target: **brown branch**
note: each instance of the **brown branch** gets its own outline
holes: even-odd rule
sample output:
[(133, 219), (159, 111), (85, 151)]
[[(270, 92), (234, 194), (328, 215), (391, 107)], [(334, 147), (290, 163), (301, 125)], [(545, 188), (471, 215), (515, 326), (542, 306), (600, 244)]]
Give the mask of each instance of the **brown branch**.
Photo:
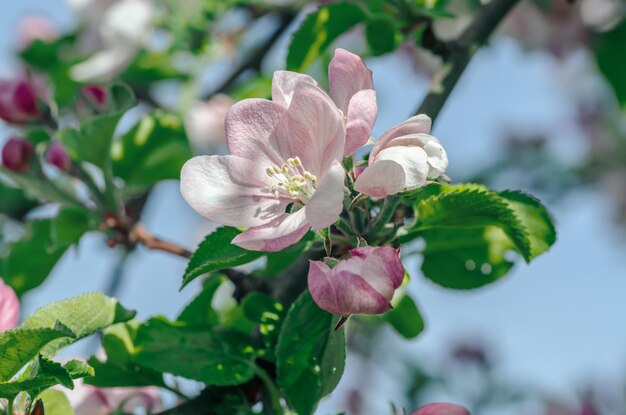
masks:
[(154, 236), (140, 224), (136, 224), (129, 233), (129, 238), (131, 242), (142, 244), (144, 246), (149, 249), (165, 251), (179, 256), (188, 259), (192, 256), (192, 252), (173, 243), (164, 241)]

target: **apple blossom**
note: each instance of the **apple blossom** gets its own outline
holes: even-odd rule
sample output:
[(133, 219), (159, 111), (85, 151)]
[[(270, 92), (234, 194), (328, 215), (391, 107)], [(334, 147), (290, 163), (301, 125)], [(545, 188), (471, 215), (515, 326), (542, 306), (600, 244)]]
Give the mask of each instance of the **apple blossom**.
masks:
[(11, 138), (6, 141), (2, 149), (2, 165), (8, 170), (14, 172), (20, 172), (22, 173), (28, 171), (28, 165), (30, 160), (34, 154), (34, 147), (29, 141), (19, 138)]
[(201, 215), (223, 225), (250, 228), (233, 239), (233, 243), (246, 249), (262, 251), (278, 251), (298, 241), (310, 229), (318, 230), (329, 226), (337, 220), (343, 208), (345, 172), (340, 162), (344, 149), (344, 125), (336, 107), (328, 95), (302, 75), (285, 71), (274, 74), (272, 91), (273, 101), (261, 99), (242, 100), (231, 108), (226, 118), (226, 140), (231, 154), (226, 156), (201, 156), (191, 159), (183, 166), (181, 174), (181, 192), (186, 201)]
[(365, 65), (360, 57), (345, 50), (337, 48), (329, 66), (329, 74), (330, 95), (344, 116), (346, 128), (346, 142), (344, 156), (350, 155), (357, 149), (365, 145), (371, 136), (371, 132), (377, 116), (377, 106), (371, 71)]
[[(104, 11), (102, 16), (98, 16), (98, 34), (103, 45), (103, 48), (84, 61), (73, 66), (70, 71), (71, 75), (75, 80), (83, 82), (88, 81), (110, 81), (130, 64), (151, 33), (154, 16), (154, 7), (149, 0), (120, 0), (109, 5), (105, 2), (100, 6)], [(80, 6), (87, 2), (80, 1)]]
[(461, 406), (445, 403), (433, 403), (421, 407), (414, 411), (412, 415), (470, 415), (469, 411)]
[(50, 19), (43, 16), (34, 15), (28, 16), (21, 20), (18, 29), (18, 40), (21, 48), (24, 49), (37, 40), (48, 42), (56, 40), (59, 36), (59, 32)]
[(152, 413), (163, 409), (161, 401), (159, 397), (159, 389), (155, 387), (124, 388), (120, 387), (112, 388), (98, 388), (84, 384), (82, 380), (76, 380), (74, 389), (68, 393), (68, 398), (75, 412), (75, 415), (107, 415), (114, 413), (121, 409), (125, 413), (135, 413), (138, 409)]
[(20, 306), (18, 298), (12, 288), (5, 284), (0, 277), (0, 332), (16, 327), (19, 322)]
[(71, 170), (72, 164), (70, 157), (65, 147), (61, 142), (55, 140), (50, 143), (45, 156), (45, 160), (50, 164), (54, 166), (60, 170), (67, 172)]
[(225, 119), (228, 111), (235, 102), (229, 96), (222, 94), (217, 94), (206, 102), (197, 101), (190, 107), (185, 116), (185, 127), (190, 143), (196, 148), (210, 151), (216, 147), (224, 146), (226, 141), (225, 124)]
[(40, 108), (38, 88), (33, 81), (25, 77), (19, 77), (14, 79), (0, 80), (0, 117), (7, 122), (15, 124), (22, 124), (37, 120), (42, 117), (42, 108)]
[(386, 312), (391, 308), (390, 302), (396, 289), (401, 286), (404, 276), (404, 270), (396, 249), (389, 247), (374, 247), (366, 246), (350, 250), (351, 257), (340, 261), (332, 269), (322, 261), (310, 261), (308, 284), (312, 297), (319, 307), (333, 314), (344, 316), (355, 314), (381, 314)]
[(448, 165), (447, 154), (437, 139), (429, 134), (432, 122), (428, 116), (421, 114), (411, 118), (385, 132), (373, 147), (369, 157), (368, 166), (357, 178), (355, 182), (355, 190), (370, 196), (380, 198), (397, 193), (409, 188), (423, 186), (428, 178), (437, 178), (443, 175)]

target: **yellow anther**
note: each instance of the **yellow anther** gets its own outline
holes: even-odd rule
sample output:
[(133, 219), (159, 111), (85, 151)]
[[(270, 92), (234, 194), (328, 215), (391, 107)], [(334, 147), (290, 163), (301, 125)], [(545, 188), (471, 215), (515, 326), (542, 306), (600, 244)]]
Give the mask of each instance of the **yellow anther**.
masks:
[(266, 172), (269, 177), (273, 177), (275, 173), (273, 168), (272, 167), (268, 167), (266, 170)]

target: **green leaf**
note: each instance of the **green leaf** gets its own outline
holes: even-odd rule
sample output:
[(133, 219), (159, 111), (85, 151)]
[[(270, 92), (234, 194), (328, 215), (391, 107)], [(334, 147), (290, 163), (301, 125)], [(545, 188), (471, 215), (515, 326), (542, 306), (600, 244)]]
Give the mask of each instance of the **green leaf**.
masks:
[(276, 354), (278, 383), (287, 398), (299, 415), (307, 415), (313, 413), (320, 399), (334, 390), (342, 376), (345, 364), (346, 352), (344, 329), (334, 330), (339, 318), (320, 309), (314, 302), (308, 289), (293, 303), (288, 312), (282, 327), (278, 342)]
[(254, 292), (247, 295), (243, 300), (241, 305), (244, 314), (247, 319), (260, 325), (259, 330), (263, 338), (264, 346), (264, 350), (263, 359), (271, 361), (275, 361), (275, 350), (280, 332), (281, 327), (286, 311), (283, 305), (269, 296), (258, 292)]
[(40, 308), (30, 315), (20, 327), (25, 329), (46, 328), (53, 327), (56, 322), (60, 322), (71, 330), (76, 335), (75, 339), (69, 338), (58, 339), (47, 345), (41, 353), (47, 356), (52, 356), (70, 344), (114, 324), (127, 321), (134, 317), (135, 313), (124, 308), (114, 299), (99, 293), (89, 293), (72, 298), (60, 301)]
[(215, 293), (220, 286), (227, 278), (216, 275), (208, 279), (204, 282), (202, 292), (195, 297), (192, 301), (180, 314), (176, 321), (185, 323), (189, 326), (211, 327), (220, 323), (220, 315), (212, 307), (212, 301)]
[(362, 9), (356, 4), (348, 2), (338, 1), (321, 7), (307, 16), (301, 25), (294, 34), (288, 49), (287, 60), (287, 69), (292, 71), (303, 72), (320, 56), (327, 50), (334, 40), (357, 24), (364, 21), (365, 15)]
[(85, 120), (81, 122), (79, 130), (73, 129), (69, 129), (61, 130), (58, 134), (59, 139), (64, 143), (71, 157), (78, 162), (89, 162), (105, 170), (110, 162), (110, 155), (113, 138), (118, 123), (123, 114), (121, 111), (117, 113), (96, 116)]
[(263, 252), (249, 251), (232, 244), (231, 241), (242, 232), (232, 227), (220, 227), (206, 237), (193, 254), (189, 262), (183, 278), (183, 287), (196, 278), (205, 274), (222, 269), (242, 265), (248, 263), (262, 256)]
[(27, 329), (22, 327), (0, 333), (0, 367), (0, 382), (6, 382), (16, 374), (31, 360), (38, 355), (45, 346), (52, 342), (61, 339), (71, 339), (75, 338), (75, 334), (61, 324), (57, 323), (51, 327)]
[(394, 329), (406, 339), (411, 339), (416, 337), (425, 329), (425, 323), (413, 299), (408, 295), (404, 295), (398, 304), (391, 310), (383, 315), (382, 318), (394, 327)]
[(112, 154), (114, 175), (123, 179), (126, 183), (128, 193), (145, 190), (159, 181), (169, 179), (179, 179), (182, 166), (192, 155), (186, 136), (182, 121), (179, 116), (159, 110), (143, 117), (139, 123), (113, 144)]
[(79, 241), (83, 234), (90, 230), (90, 216), (88, 211), (76, 209), (68, 208), (61, 211), (54, 219), (51, 223), (50, 235), (55, 247), (66, 248)]
[(596, 34), (592, 40), (593, 49), (595, 53), (599, 69), (611, 86), (615, 93), (617, 99), (622, 108), (626, 108), (626, 78), (624, 75), (624, 68), (626, 68), (626, 53), (624, 53), (624, 46), (626, 43), (626, 20), (622, 20), (621, 23), (611, 30), (607, 32)]
[(387, 18), (375, 18), (368, 21), (366, 25), (366, 38), (372, 54), (376, 56), (385, 54), (394, 51), (398, 45), (401, 38), (401, 36), (398, 32), (394, 20)]
[(422, 266), (422, 271), (425, 276), (434, 282), (444, 287), (456, 289), (474, 289), (493, 282), (507, 274), (514, 264), (513, 260), (507, 256), (507, 252), (512, 251), (515, 246), (500, 227), (493, 226), (488, 226), (464, 229), (436, 229), (427, 231), (423, 234), (426, 244)]
[(89, 364), (95, 369), (95, 375), (85, 379), (85, 383), (100, 387), (121, 387), (164, 386), (163, 375), (156, 371), (141, 366), (133, 361), (136, 350), (135, 346), (136, 334), (139, 325), (135, 320), (128, 323), (115, 325), (107, 329), (104, 333), (102, 344), (107, 357), (106, 361), (99, 360), (96, 356), (89, 359)]
[(38, 398), (42, 400), (44, 407), (45, 415), (76, 415), (68, 399), (62, 391), (50, 389), (41, 393)]
[(20, 296), (26, 292), (40, 285), (50, 273), (67, 248), (54, 245), (51, 238), (52, 219), (45, 219), (28, 223), (26, 233), (21, 239), (10, 246), (7, 253), (0, 263), (1, 272), (0, 273), (8, 284), (15, 289), (16, 293)]
[(137, 348), (138, 352), (135, 357), (135, 362), (151, 369), (203, 382), (208, 385), (224, 386), (241, 384), (251, 379), (256, 371), (254, 363), (255, 355), (254, 350), (248, 337), (238, 332), (216, 328), (210, 330), (198, 328), (188, 327), (180, 323), (173, 323), (161, 318), (153, 318), (140, 327), (137, 334)]
[(505, 191), (498, 194), (505, 199), (526, 230), (529, 239), (531, 251), (531, 258), (534, 258), (548, 250), (556, 241), (556, 231), (551, 217), (549, 213), (539, 200), (534, 197), (518, 191)]
[(22, 220), (25, 215), (32, 209), (38, 205), (37, 203), (30, 198), (26, 197), (24, 191), (18, 188), (10, 187), (0, 180), (0, 214), (3, 214), (17, 220)]
[(414, 207), (416, 219), (416, 223), (409, 230), (409, 234), (415, 232), (419, 233), (427, 230), (438, 229), (484, 227), (490, 225), (496, 226), (502, 229), (515, 245), (515, 249), (528, 261), (532, 258), (530, 244), (525, 228), (505, 200), (497, 194), (477, 185), (458, 185), (454, 186), (444, 185), (439, 195), (419, 201)]
[(75, 361), (71, 361), (64, 365), (45, 358), (40, 355), (38, 358), (20, 378), (12, 382), (0, 383), (0, 397), (11, 399), (21, 392), (25, 392), (29, 394), (32, 400), (42, 391), (56, 385), (60, 385), (72, 390), (74, 386), (73, 380), (87, 376), (93, 375), (93, 370), (90, 366), (83, 362)]

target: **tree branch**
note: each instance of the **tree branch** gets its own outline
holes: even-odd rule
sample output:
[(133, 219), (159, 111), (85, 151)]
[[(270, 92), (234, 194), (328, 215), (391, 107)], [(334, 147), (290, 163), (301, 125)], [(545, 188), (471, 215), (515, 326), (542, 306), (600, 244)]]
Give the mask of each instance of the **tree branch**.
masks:
[(131, 242), (137, 242), (152, 250), (159, 250), (171, 253), (179, 256), (188, 259), (192, 256), (192, 252), (173, 243), (164, 241), (156, 237), (144, 228), (142, 224), (137, 224), (131, 229), (129, 236)]
[(519, 0), (491, 0), (488, 4), (482, 7), (477, 13), (473, 22), (457, 40), (448, 44), (447, 61), (435, 77), (428, 94), (418, 109), (417, 114), (427, 114), (434, 122), (450, 94), (477, 50), (485, 43), (502, 20)]

